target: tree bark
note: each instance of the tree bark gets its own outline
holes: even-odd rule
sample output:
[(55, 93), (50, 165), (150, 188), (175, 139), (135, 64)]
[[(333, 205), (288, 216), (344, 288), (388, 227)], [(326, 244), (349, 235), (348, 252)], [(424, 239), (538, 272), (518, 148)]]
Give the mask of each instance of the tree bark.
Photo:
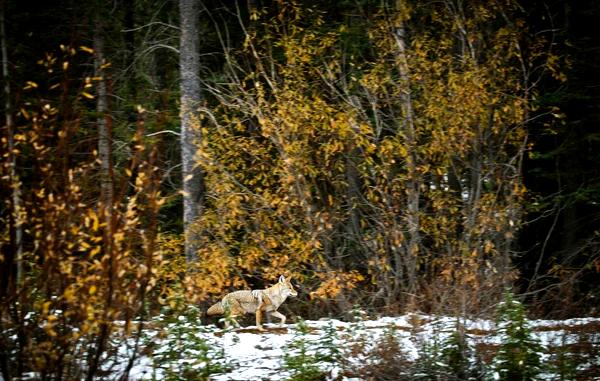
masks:
[(106, 211), (106, 216), (107, 230), (110, 230), (111, 223), (110, 218), (114, 192), (113, 183), (111, 135), (111, 120), (108, 114), (107, 90), (106, 79), (102, 67), (105, 63), (104, 52), (104, 42), (102, 34), (102, 27), (99, 19), (95, 20), (94, 48), (95, 52), (94, 67), (96, 76), (102, 78), (97, 84), (97, 114), (98, 146), (99, 158), (101, 162), (101, 199)]
[(22, 279), (23, 229), (20, 213), (22, 203), (20, 181), (17, 176), (16, 169), (16, 157), (14, 153), (15, 143), (14, 139), (15, 129), (12, 113), (11, 94), (9, 77), (7, 47), (4, 12), (5, 5), (3, 1), (0, 8), (0, 41), (2, 53), (2, 76), (4, 81), (5, 109), (5, 118), (7, 133), (10, 167), (9, 172), (12, 189), (11, 194), (13, 211), (14, 231), (14, 250), (13, 260), (15, 264), (15, 285), (18, 289)]
[(203, 174), (195, 158), (201, 139), (201, 135), (196, 111), (202, 98), (199, 76), (200, 63), (199, 58), (199, 21), (198, 16), (200, 3), (196, 0), (179, 0), (181, 34), (180, 39), (180, 94), (181, 142), (181, 153), (183, 184), (183, 216), (185, 240), (185, 255), (189, 263), (197, 260), (198, 240), (198, 229), (194, 224), (201, 215), (204, 190)]
[[(0, 2), (0, 41), (2, 57), (2, 79), (4, 80), (5, 110), (5, 120), (7, 132), (9, 163), (10, 167), (9, 172), (11, 186), (12, 215), (10, 218), (10, 229), (12, 252), (12, 259), (7, 254), (5, 261), (6, 269), (4, 273), (0, 273), (0, 299), (4, 298), (10, 291), (10, 287), (14, 287), (18, 290), (21, 283), (22, 274), (23, 234), (22, 222), (20, 217), (21, 201), (21, 193), (20, 182), (16, 173), (16, 157), (14, 153), (14, 122), (12, 116), (12, 107), (8, 65), (7, 44), (5, 25), (5, 1)], [(9, 364), (9, 356), (8, 352), (4, 350), (0, 350), (0, 373), (4, 379), (8, 381), (12, 380), (12, 374)], [(23, 332), (20, 328), (18, 331), (19, 345), (18, 357), (16, 373), (21, 375), (22, 367)], [(1, 315), (0, 319), (4, 319), (6, 317)], [(21, 317), (18, 318), (22, 321)]]
[[(421, 240), (420, 235), (420, 216), (419, 212), (420, 184), (417, 168), (416, 138), (412, 97), (410, 88), (409, 67), (406, 52), (406, 33), (404, 22), (399, 18), (402, 16), (398, 16), (393, 29), (397, 51), (397, 63), (402, 87), (401, 106), (403, 119), (400, 132), (404, 134), (406, 143), (407, 157), (406, 163), (407, 177), (406, 188), (407, 206), (406, 217), (408, 232), (408, 249), (404, 260), (406, 269), (408, 292), (412, 293), (416, 290), (417, 284), (416, 269), (417, 257)], [(398, 0), (397, 5), (397, 12), (403, 8), (402, 1)]]
[(105, 225), (103, 237), (104, 250), (109, 257), (107, 272), (107, 292), (104, 310), (104, 320), (100, 325), (100, 332), (97, 338), (95, 348), (90, 351), (90, 361), (86, 380), (90, 381), (95, 378), (101, 362), (101, 357), (106, 347), (106, 343), (110, 334), (110, 327), (108, 321), (108, 313), (112, 307), (114, 296), (116, 267), (115, 262), (115, 251), (113, 245), (114, 228), (112, 211), (114, 195), (114, 189), (112, 163), (111, 134), (111, 120), (108, 111), (108, 94), (105, 75), (102, 67), (105, 63), (103, 30), (100, 13), (98, 8), (94, 22), (94, 31), (93, 44), (95, 53), (94, 60), (95, 75), (102, 78), (97, 85), (97, 97), (96, 101), (98, 140), (98, 151), (100, 162), (100, 188), (101, 206)]

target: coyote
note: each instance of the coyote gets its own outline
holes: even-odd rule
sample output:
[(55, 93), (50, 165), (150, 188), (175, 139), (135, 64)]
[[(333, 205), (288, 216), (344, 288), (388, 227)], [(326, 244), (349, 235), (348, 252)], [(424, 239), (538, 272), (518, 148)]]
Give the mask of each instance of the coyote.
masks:
[(259, 330), (264, 330), (261, 324), (261, 320), (263, 312), (280, 319), (283, 326), (287, 318), (276, 310), (285, 301), (288, 296), (297, 296), (297, 293), (290, 281), (281, 274), (278, 283), (266, 289), (236, 291), (228, 294), (219, 302), (211, 306), (207, 311), (207, 315), (221, 315), (228, 311), (230, 315), (229, 316), (238, 327), (240, 325), (234, 318), (247, 313), (254, 313), (256, 316), (256, 325)]

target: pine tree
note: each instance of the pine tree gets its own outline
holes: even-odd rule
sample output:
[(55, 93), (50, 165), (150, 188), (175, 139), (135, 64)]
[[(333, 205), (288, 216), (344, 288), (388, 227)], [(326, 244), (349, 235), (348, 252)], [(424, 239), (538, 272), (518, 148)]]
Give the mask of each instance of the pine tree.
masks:
[(192, 306), (182, 311), (177, 308), (172, 309), (165, 306), (160, 316), (154, 322), (163, 328), (160, 337), (146, 337), (146, 347), (152, 347), (156, 345), (152, 357), (154, 372), (154, 378), (172, 380), (207, 380), (213, 374), (224, 373), (230, 370), (232, 365), (230, 360), (226, 358), (224, 348), (221, 341), (209, 339), (205, 334), (209, 328), (198, 324), (201, 316), (200, 310)]
[(325, 379), (325, 373), (318, 367), (319, 357), (309, 340), (308, 336), (309, 332), (309, 328), (302, 319), (297, 324), (297, 330), (294, 338), (291, 343), (287, 346), (292, 351), (285, 354), (283, 358), (283, 368), (290, 372), (290, 376), (288, 380), (293, 381), (313, 381)]
[(542, 347), (538, 341), (532, 336), (532, 329), (525, 316), (525, 308), (519, 301), (515, 300), (512, 292), (506, 292), (504, 300), (498, 307), (498, 333), (501, 340), (501, 344), (498, 352), (493, 360), (491, 376), (493, 380), (522, 381), (536, 380), (542, 370), (542, 363), (540, 358), (540, 354)]

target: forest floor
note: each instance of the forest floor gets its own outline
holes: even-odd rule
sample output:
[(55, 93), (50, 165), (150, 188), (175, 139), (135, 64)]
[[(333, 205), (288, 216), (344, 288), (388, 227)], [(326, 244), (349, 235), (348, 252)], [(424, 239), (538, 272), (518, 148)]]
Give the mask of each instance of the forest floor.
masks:
[[(143, 346), (147, 353), (138, 359), (130, 374), (131, 380), (158, 379), (186, 379), (205, 376), (212, 380), (285, 380), (295, 373), (307, 373), (316, 369), (324, 375), (321, 379), (344, 380), (382, 379), (382, 374), (388, 371), (400, 373), (412, 366), (412, 377), (419, 362), (425, 367), (445, 367), (436, 359), (444, 351), (457, 327), (466, 335), (471, 366), (488, 367), (497, 352), (502, 340), (498, 334), (496, 324), (490, 320), (462, 320), (458, 323), (456, 318), (415, 314), (403, 316), (345, 322), (333, 319), (310, 321), (282, 326), (274, 324), (266, 325), (266, 331), (260, 332), (253, 326), (224, 330), (213, 325), (203, 326), (182, 316), (158, 329), (148, 329)], [(580, 318), (565, 320), (528, 320), (533, 339), (541, 345), (539, 355), (542, 361), (542, 379), (555, 380), (571, 379), (584, 380), (600, 380), (600, 318)], [(123, 347), (122, 352), (126, 356), (127, 349)]]

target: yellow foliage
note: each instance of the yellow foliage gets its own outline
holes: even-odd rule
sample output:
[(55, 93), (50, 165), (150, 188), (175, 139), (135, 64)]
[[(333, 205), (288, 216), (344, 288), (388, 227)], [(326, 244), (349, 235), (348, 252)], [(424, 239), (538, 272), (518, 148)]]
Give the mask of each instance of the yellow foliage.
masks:
[(358, 287), (361, 282), (364, 281), (364, 276), (354, 270), (349, 272), (330, 271), (324, 274), (318, 274), (319, 278), (321, 278), (321, 282), (317, 289), (309, 294), (311, 298), (319, 298), (332, 299), (342, 292), (350, 293), (354, 288)]
[[(526, 133), (523, 124), (532, 106), (523, 85), (518, 44), (526, 26), (517, 22), (508, 26), (500, 15), (518, 10), (513, 0), (472, 7), (462, 19), (448, 9), (424, 6), (416, 9), (403, 5), (377, 14), (365, 24), (361, 43), (366, 57), (351, 54), (350, 27), (323, 28), (325, 18), (315, 6), (310, 21), (302, 16), (308, 11), (296, 2), (281, 2), (278, 16), (261, 21), (266, 14), (251, 13), (257, 23), (240, 50), (230, 52), (237, 71), (222, 89), (215, 83), (220, 103), (211, 110), (203, 110), (197, 120), (203, 137), (197, 157), (205, 175), (207, 193), (203, 213), (196, 226), (201, 230), (199, 264), (187, 269), (186, 288), (188, 297), (205, 298), (230, 287), (244, 286), (249, 278), (271, 279), (284, 271), (306, 281), (316, 297), (333, 298), (341, 292), (352, 292), (359, 283), (378, 296), (380, 291), (395, 294), (386, 296), (390, 301), (416, 291), (430, 280), (442, 278), (450, 283), (462, 276), (463, 286), (476, 288), (489, 263), (502, 254), (502, 240), (508, 242), (518, 227), (518, 209), (526, 191), (517, 176), (509, 171), (522, 156)], [(409, 24), (416, 30), (400, 42), (400, 29)]]
[[(79, 110), (81, 99), (69, 98), (69, 112), (65, 113), (64, 105), (51, 94), (35, 102), (18, 105), (22, 122), (15, 140), (19, 148), (14, 154), (31, 165), (24, 169), (17, 166), (15, 175), (2, 177), (2, 183), (20, 191), (20, 205), (11, 205), (8, 211), (23, 228), (23, 253), (19, 260), (22, 265), (21, 279), (15, 285), (18, 293), (11, 297), (27, 317), (19, 323), (28, 328), (26, 343), (21, 349), (26, 368), (36, 372), (53, 372), (57, 354), (67, 353), (74, 357), (83, 358), (88, 348), (98, 344), (98, 333), (104, 333), (106, 339), (117, 330), (119, 321), (128, 321), (139, 317), (153, 282), (149, 270), (154, 264), (153, 221), (156, 217), (159, 200), (156, 177), (152, 178), (153, 167), (146, 164), (145, 159), (139, 159), (136, 169), (143, 179), (122, 193), (133, 195), (130, 199), (119, 199), (117, 192), (111, 206), (98, 202), (98, 190), (96, 186), (100, 164), (95, 153), (75, 158), (63, 156), (69, 149), (79, 122), (80, 115), (72, 110)], [(66, 70), (71, 62), (49, 54), (39, 63), (50, 73), (59, 66)], [(88, 84), (74, 79), (69, 86), (84, 88)], [(74, 56), (72, 49), (62, 47), (63, 55)], [(26, 187), (18, 179), (27, 172)], [(2, 139), (2, 150), (6, 152), (8, 142)], [(11, 330), (18, 326), (11, 322), (7, 327)], [(3, 240), (8, 230), (8, 225), (1, 235)], [(30, 89), (37, 87), (35, 83), (29, 82)], [(44, 333), (37, 332), (35, 327), (39, 327)], [(90, 54), (90, 48), (81, 47)], [(64, 93), (57, 99), (66, 99)], [(51, 145), (58, 142), (58, 147)]]

